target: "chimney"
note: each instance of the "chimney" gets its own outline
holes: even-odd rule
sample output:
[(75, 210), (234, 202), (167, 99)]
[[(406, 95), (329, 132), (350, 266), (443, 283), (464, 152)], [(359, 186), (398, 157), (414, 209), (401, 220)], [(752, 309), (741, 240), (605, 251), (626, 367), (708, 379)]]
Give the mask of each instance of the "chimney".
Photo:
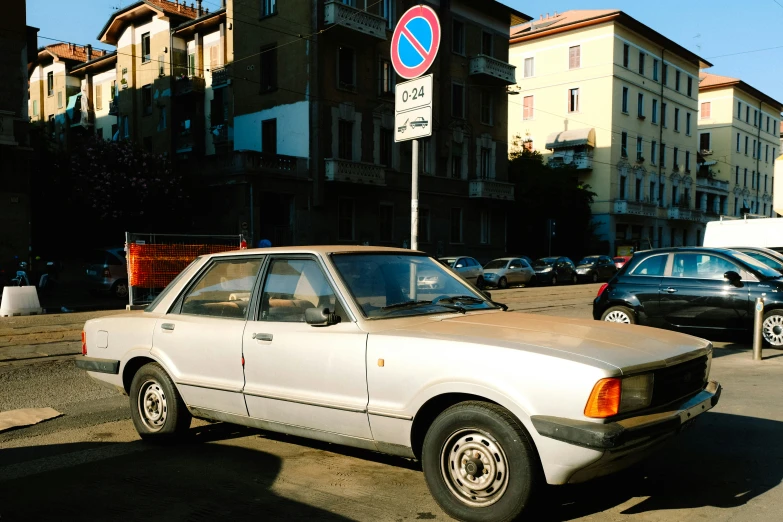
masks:
[(221, 8), (225, 8), (226, 6), (226, 0), (221, 0)]
[(197, 0), (197, 15), (200, 16), (202, 15), (202, 0)]
[(86, 57), (87, 61), (90, 61), (92, 58), (92, 48), (91, 44), (87, 44), (85, 50), (86, 48)]
[(540, 16), (540, 21), (543, 21), (544, 19), (544, 17), (542, 13)]

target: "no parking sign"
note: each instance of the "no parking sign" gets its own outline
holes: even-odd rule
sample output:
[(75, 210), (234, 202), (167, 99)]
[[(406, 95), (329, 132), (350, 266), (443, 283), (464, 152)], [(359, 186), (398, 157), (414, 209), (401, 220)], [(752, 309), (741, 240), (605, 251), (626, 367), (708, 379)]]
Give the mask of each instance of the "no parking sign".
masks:
[(391, 53), (392, 63), (398, 75), (403, 78), (410, 79), (419, 77), (428, 70), (436, 58), (439, 48), (441, 33), (440, 23), (437, 15), (433, 9), (424, 5), (419, 5), (411, 8), (403, 14), (396, 26), (391, 43)]

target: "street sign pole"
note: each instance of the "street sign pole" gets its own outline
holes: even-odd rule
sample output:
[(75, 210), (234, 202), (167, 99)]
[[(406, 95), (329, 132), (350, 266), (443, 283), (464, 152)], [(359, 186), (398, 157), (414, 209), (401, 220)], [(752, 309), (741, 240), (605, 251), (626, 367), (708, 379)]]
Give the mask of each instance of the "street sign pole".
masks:
[(412, 142), (412, 149), (411, 200), (411, 250), (418, 250), (418, 195), (418, 169), (419, 157), (418, 140), (415, 138)]

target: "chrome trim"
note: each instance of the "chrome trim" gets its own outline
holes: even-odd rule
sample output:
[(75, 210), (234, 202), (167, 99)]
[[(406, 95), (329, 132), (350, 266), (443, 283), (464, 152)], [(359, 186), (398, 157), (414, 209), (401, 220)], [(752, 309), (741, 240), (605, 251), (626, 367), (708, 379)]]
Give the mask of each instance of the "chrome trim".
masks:
[(359, 408), (322, 403), (272, 395), (260, 393), (256, 393), (245, 391), (242, 393), (249, 396), (294, 403), (343, 411), (366, 414), (367, 412), (366, 408)]
[(368, 415), (372, 415), (376, 416), (389, 418), (409, 421), (413, 420), (413, 416), (398, 414), (381, 412), (377, 411), (367, 410)]
[(234, 389), (199, 383), (179, 380), (174, 382), (176, 385), (189, 386), (199, 388), (206, 389), (236, 393), (241, 393), (243, 388), (234, 388)]

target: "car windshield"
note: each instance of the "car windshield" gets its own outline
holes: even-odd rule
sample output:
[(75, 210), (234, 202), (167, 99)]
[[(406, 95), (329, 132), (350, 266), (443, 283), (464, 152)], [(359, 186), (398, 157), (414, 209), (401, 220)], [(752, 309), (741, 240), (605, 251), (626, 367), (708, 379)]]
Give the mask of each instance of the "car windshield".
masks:
[(557, 258), (551, 257), (547, 258), (542, 258), (535, 261), (534, 266), (535, 267), (552, 266), (557, 260)]
[(782, 277), (780, 272), (771, 268), (765, 264), (742, 252), (734, 252), (735, 257), (747, 265), (755, 272), (764, 279), (778, 278)]
[(398, 254), (336, 254), (331, 257), (334, 264), (356, 303), (367, 318), (376, 319), (442, 313), (451, 313), (498, 308), (485, 297), (435, 260), (426, 256)]
[(510, 260), (499, 259), (491, 261), (484, 266), (484, 269), (501, 269), (506, 267), (509, 261)]
[(756, 251), (743, 251), (745, 250), (739, 251), (759, 261), (769, 267), (779, 271), (783, 271), (783, 263), (774, 258), (763, 254)]
[(590, 265), (594, 264), (598, 261), (599, 257), (586, 257), (579, 261), (578, 265)]
[(440, 258), (439, 261), (445, 265), (453, 268), (455, 263), (456, 263), (456, 258)]

